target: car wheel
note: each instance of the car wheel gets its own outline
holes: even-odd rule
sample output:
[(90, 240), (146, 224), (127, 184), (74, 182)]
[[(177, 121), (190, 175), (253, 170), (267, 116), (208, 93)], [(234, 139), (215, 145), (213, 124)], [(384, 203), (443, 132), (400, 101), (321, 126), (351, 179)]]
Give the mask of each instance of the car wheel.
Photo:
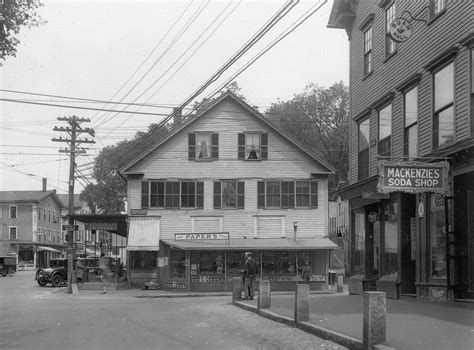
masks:
[(63, 280), (61, 276), (59, 275), (55, 275), (54, 277), (53, 275), (52, 281), (52, 283), (51, 281), (53, 287), (59, 287), (61, 285)]
[(9, 269), (8, 274), (9, 277), (14, 277), (16, 273), (17, 272), (13, 269)]
[(48, 281), (41, 280), (37, 280), (38, 285), (42, 287), (46, 286), (47, 282)]
[(2, 277), (6, 277), (8, 273), (9, 272), (1, 272), (0, 274)]

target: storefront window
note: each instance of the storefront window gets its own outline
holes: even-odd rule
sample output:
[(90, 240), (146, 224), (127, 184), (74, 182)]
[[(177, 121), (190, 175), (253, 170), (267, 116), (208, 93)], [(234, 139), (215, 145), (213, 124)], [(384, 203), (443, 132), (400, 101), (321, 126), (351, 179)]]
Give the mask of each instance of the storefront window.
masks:
[(264, 275), (274, 275), (289, 274), (296, 275), (296, 263), (295, 252), (281, 251), (263, 251), (262, 254), (262, 271)]
[(431, 276), (435, 278), (446, 278), (446, 248), (445, 213), (444, 197), (439, 194), (431, 194), (430, 201), (430, 241), (431, 263)]
[(388, 276), (394, 277), (398, 277), (398, 219), (399, 211), (397, 202), (391, 202), (387, 205), (385, 205), (384, 220), (384, 244), (385, 244), (384, 248), (383, 265), (384, 271), (383, 275)]
[[(244, 268), (244, 251), (228, 251), (230, 252), (226, 252), (226, 272), (227, 276), (242, 276), (242, 272)], [(255, 259), (259, 260), (260, 253), (254, 252), (252, 254)]]
[(191, 275), (201, 274), (206, 275), (225, 275), (225, 256), (224, 252), (215, 252), (201, 252), (193, 253), (191, 257)]
[(185, 279), (186, 277), (185, 255), (185, 251), (171, 251), (170, 258), (170, 277), (173, 279)]
[(362, 275), (365, 274), (365, 216), (365, 212), (366, 211), (362, 210), (354, 213), (354, 263), (353, 270), (354, 274), (358, 274)]
[(130, 254), (130, 264), (131, 268), (135, 269), (146, 268), (155, 268), (157, 265), (157, 258), (158, 252), (156, 251), (131, 251)]

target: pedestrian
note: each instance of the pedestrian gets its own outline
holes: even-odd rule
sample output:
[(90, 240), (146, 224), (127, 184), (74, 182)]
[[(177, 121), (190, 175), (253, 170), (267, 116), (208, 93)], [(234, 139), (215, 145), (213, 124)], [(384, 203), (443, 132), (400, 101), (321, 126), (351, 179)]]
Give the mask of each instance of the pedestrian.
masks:
[(77, 260), (76, 266), (77, 274), (77, 282), (79, 283), (83, 283), (84, 277), (84, 271), (85, 267), (82, 262), (81, 260)]
[(306, 259), (305, 264), (302, 268), (302, 275), (301, 275), (303, 282), (309, 284), (312, 273), (311, 267), (308, 260), (307, 261)]
[(258, 271), (257, 263), (252, 257), (250, 252), (245, 252), (244, 257), (245, 255), (244, 262), (244, 288), (245, 296), (244, 300), (254, 300), (254, 296), (253, 283), (255, 278)]

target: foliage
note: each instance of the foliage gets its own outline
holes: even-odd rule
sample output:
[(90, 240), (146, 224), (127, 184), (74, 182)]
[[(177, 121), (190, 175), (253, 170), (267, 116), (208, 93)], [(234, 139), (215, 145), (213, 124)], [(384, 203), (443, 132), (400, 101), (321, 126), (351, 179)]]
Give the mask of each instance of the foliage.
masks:
[(5, 56), (16, 56), (17, 49), (16, 48), (19, 43), (19, 41), (16, 36), (19, 32), (21, 27), (26, 26), (30, 28), (44, 23), (38, 15), (36, 10), (43, 4), (38, 0), (4, 0), (0, 2), (1, 11), (0, 14), (0, 60), (5, 60)]
[(326, 89), (313, 84), (307, 85), (303, 93), (297, 94), (290, 100), (285, 102), (279, 101), (273, 104), (266, 112), (266, 116), (274, 122), (283, 130), (298, 140), (318, 155), (327, 163), (333, 166), (336, 170), (335, 176), (330, 178), (330, 190), (335, 189), (339, 183), (347, 180), (348, 172), (349, 134), (348, 116), (349, 108), (349, 90), (341, 81)]

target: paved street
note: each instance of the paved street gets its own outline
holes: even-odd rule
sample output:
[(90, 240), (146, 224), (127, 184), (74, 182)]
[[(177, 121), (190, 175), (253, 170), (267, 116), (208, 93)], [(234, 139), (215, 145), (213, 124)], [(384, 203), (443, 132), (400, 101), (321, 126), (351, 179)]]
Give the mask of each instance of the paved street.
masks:
[(320, 339), (304, 332), (266, 319), (231, 305), (229, 297), (171, 298), (136, 298), (124, 291), (101, 294), (99, 290), (89, 291), (81, 290), (78, 295), (68, 295), (65, 288), (39, 287), (33, 279), (34, 271), (21, 271), (13, 278), (0, 278), (0, 349), (212, 349), (345, 349), (337, 344)]

